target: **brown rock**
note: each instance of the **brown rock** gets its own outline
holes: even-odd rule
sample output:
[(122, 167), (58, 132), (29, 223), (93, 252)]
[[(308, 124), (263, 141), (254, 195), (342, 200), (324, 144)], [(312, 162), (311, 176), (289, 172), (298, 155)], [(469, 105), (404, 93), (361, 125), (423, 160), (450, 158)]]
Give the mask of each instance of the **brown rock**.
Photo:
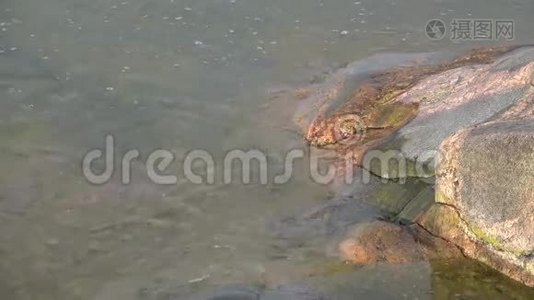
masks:
[(423, 250), (406, 228), (382, 221), (377, 221), (369, 223), (360, 224), (350, 229), (344, 241), (339, 244), (339, 252), (342, 259), (348, 262), (359, 265), (367, 265), (381, 262), (399, 264), (419, 261), (424, 259)]

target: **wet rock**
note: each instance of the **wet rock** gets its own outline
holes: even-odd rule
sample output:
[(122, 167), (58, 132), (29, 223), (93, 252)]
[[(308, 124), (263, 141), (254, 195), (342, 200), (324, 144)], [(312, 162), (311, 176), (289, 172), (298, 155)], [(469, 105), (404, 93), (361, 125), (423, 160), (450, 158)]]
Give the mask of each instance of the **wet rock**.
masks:
[(407, 199), (407, 203), (399, 213), (395, 216), (394, 220), (400, 223), (405, 224), (411, 224), (417, 219), (433, 205), (434, 201), (435, 189), (431, 186), (427, 186), (414, 197)]
[[(383, 182), (380, 178), (372, 176), (367, 180), (363, 178), (362, 169), (357, 169), (354, 174), (354, 182), (338, 186), (335, 198), (306, 212), (282, 219), (271, 224), (271, 229), (282, 242), (277, 248), (282, 250), (281, 257), (291, 257), (291, 248), (311, 248), (326, 252), (326, 256), (339, 258), (341, 249), (341, 258), (359, 264), (371, 264), (379, 262), (392, 262), (397, 263), (405, 258), (408, 263), (424, 259), (423, 257), (407, 253), (404, 249), (409, 249), (409, 244), (419, 251), (425, 250), (423, 246), (415, 243), (414, 238), (409, 232), (408, 228), (385, 222), (377, 221), (386, 219), (404, 224), (410, 224), (434, 202), (434, 191), (433, 187), (416, 179), (408, 179), (405, 184), (391, 181)], [(363, 249), (358, 242), (357, 234), (381, 237), (377, 239), (368, 239)], [(359, 262), (359, 258), (354, 257), (356, 251), (365, 256), (366, 250), (375, 253)], [(438, 242), (427, 241), (428, 246), (446, 249)], [(308, 270), (310, 274), (316, 274), (315, 270)], [(383, 242), (391, 242), (386, 247)], [(291, 273), (285, 271), (284, 276)], [(339, 270), (337, 266), (332, 269)], [(399, 255), (396, 259), (393, 255)]]
[(404, 67), (413, 66), (419, 63), (429, 64), (447, 60), (451, 58), (450, 56), (446, 57), (442, 54), (431, 53), (429, 54), (378, 54), (361, 61), (355, 62), (329, 75), (325, 81), (306, 87), (297, 89), (295, 96), (301, 100), (297, 111), (294, 116), (295, 123), (305, 132), (306, 132), (315, 119), (319, 117), (324, 113), (328, 114), (334, 112), (345, 104), (348, 96), (352, 94), (359, 85), (369, 80), (370, 74), (375, 74), (383, 72), (393, 67), (406, 66)]
[(254, 288), (245, 288), (230, 287), (219, 290), (215, 293), (206, 299), (210, 300), (259, 300), (260, 298), (261, 291)]
[(458, 259), (464, 257), (459, 248), (441, 237), (434, 235), (419, 225), (415, 224), (408, 226), (399, 225), (388, 222), (380, 221), (359, 224), (350, 228), (342, 241), (338, 246), (338, 253), (341, 259), (348, 263), (360, 266), (373, 265), (378, 263), (395, 264), (412, 264), (418, 262), (441, 261), (445, 259)]
[[(430, 56), (437, 59), (438, 55), (407, 55), (412, 61), (403, 61), (400, 54), (398, 64), (383, 65), (386, 68), (364, 68), (365, 64), (354, 64), (337, 73), (316, 92), (311, 94), (309, 101), (315, 101), (315, 113), (311, 119), (308, 118), (306, 138), (312, 145), (323, 146), (341, 143), (351, 138), (350, 134), (346, 136), (342, 132), (346, 127), (343, 120), (347, 115), (361, 118), (365, 129), (377, 129), (383, 131), (389, 131), (397, 129), (415, 116), (415, 112), (422, 101), (418, 98), (407, 101), (399, 101), (398, 98), (414, 89), (418, 90), (419, 82), (425, 80), (427, 77), (460, 67), (492, 62), (496, 56), (510, 50), (509, 48), (487, 48), (473, 51), (452, 61), (438, 63), (439, 59), (434, 63), (429, 63)], [(299, 112), (300, 120), (306, 113)]]
[(234, 285), (230, 285), (226, 286), (205, 288), (195, 292), (190, 288), (185, 288), (185, 286), (178, 288), (179, 291), (160, 293), (154, 298), (161, 299), (178, 299), (201, 300), (259, 300), (264, 290), (263, 288), (252, 285), (243, 285), (238, 284)]
[[(534, 218), (530, 215), (534, 208), (534, 89), (531, 83), (534, 77), (534, 46), (515, 48), (489, 48), (477, 50), (451, 61), (432, 64), (417, 62), (368, 74), (344, 72), (338, 72), (316, 91), (309, 92), (305, 101), (311, 101), (317, 105), (304, 112), (299, 124), (305, 124), (307, 141), (314, 146), (331, 148), (345, 158), (350, 152), (354, 163), (380, 177), (390, 179), (403, 179), (412, 177), (437, 178), (435, 191), (425, 185), (408, 196), (389, 191), (387, 184), (372, 192), (364, 188), (354, 188), (354, 199), (369, 201), (384, 210), (392, 212), (395, 220), (408, 224), (415, 221), (410, 227), (415, 235), (410, 235), (407, 228), (381, 222), (370, 222), (357, 225), (350, 230), (339, 248), (342, 258), (357, 264), (372, 264), (378, 262), (398, 263), (415, 261), (435, 255), (454, 256), (460, 251), (465, 255), (485, 263), (510, 277), (528, 285), (534, 285)], [(438, 149), (441, 154), (437, 171), (435, 167)], [(380, 201), (381, 191), (387, 200)]]
[[(426, 71), (440, 64), (451, 60), (451, 56), (441, 53), (427, 53), (425, 54), (379, 54), (362, 61), (355, 62), (329, 76), (324, 82), (296, 90), (296, 97), (300, 99), (299, 107), (294, 117), (294, 122), (305, 132), (305, 139), (313, 146), (333, 148), (342, 152), (349, 149), (359, 158), (371, 143), (392, 134), (397, 129), (415, 116), (417, 104), (407, 103), (391, 103), (393, 99), (415, 82), (414, 75), (407, 80), (404, 75), (418, 65), (425, 65), (429, 67)], [(424, 70), (417, 74), (422, 77)]]
[(210, 292), (200, 292), (189, 297), (188, 299), (195, 300), (272, 300), (323, 300), (327, 299), (321, 292), (316, 290), (311, 285), (294, 283), (295, 284), (285, 284), (270, 288), (262, 288), (251, 286), (227, 286), (216, 289)]
[(383, 262), (396, 264), (414, 262), (419, 261), (424, 259), (423, 250), (406, 228), (389, 223), (380, 221), (376, 221), (370, 223), (360, 224), (350, 229), (345, 239), (339, 246), (339, 250), (341, 258), (351, 263), (359, 265), (365, 265)]
[(274, 221), (269, 225), (271, 232), (279, 238), (292, 241), (297, 244), (310, 243), (314, 239), (325, 237), (335, 237), (343, 234), (350, 225), (370, 222), (379, 218), (384, 218), (406, 224), (413, 222), (433, 201), (433, 187), (427, 183), (416, 179), (409, 179), (404, 183), (389, 181), (383, 181), (370, 173), (367, 179), (363, 169), (356, 169), (353, 175), (353, 182), (349, 183), (344, 182), (336, 187), (336, 194), (332, 199), (321, 205)]
[(496, 121), (460, 131), (445, 141), (441, 147), (441, 154), (437, 180), (437, 195), (436, 199), (440, 212), (431, 213), (422, 220), (424, 226), (439, 235), (445, 237), (462, 248), (467, 255), (484, 262), (510, 276), (529, 285), (534, 285), (534, 219), (531, 214), (534, 209), (534, 116), (530, 115), (532, 119)]
[(510, 107), (534, 96), (531, 83), (534, 72), (534, 47), (509, 48), (482, 48), (460, 55), (455, 59), (445, 59), (436, 54), (414, 55), (397, 65), (387, 64), (382, 68), (366, 68), (364, 62), (354, 64), (336, 73), (327, 81), (306, 94), (295, 121), (304, 129), (306, 141), (315, 146), (330, 148), (345, 155), (350, 151), (355, 163), (385, 178), (434, 177), (434, 155), (443, 140), (460, 129), (491, 120)]
[(531, 79), (534, 73), (534, 47), (524, 47), (506, 54), (490, 64), (483, 64), (464, 66), (427, 77), (400, 96), (395, 101), (402, 103), (419, 103), (418, 114), (410, 123), (400, 129), (394, 136), (373, 148), (383, 153), (390, 150), (397, 151), (391, 161), (406, 161), (406, 170), (400, 170), (397, 166), (390, 163), (387, 168), (383, 168), (384, 160), (376, 160), (371, 164), (367, 166), (375, 174), (389, 178), (408, 176), (416, 176), (420, 177), (433, 176), (433, 167), (435, 162), (432, 158), (442, 141), (452, 134), (461, 129), (492, 120), (511, 107), (531, 100), (534, 96), (534, 90), (530, 84)]

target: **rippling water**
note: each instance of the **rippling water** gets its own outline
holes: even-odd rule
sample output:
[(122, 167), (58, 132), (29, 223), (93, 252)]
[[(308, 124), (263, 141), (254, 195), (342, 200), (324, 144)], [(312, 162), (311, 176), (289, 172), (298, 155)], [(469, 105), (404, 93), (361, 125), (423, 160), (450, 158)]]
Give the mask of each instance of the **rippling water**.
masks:
[[(403, 267), (372, 267), (325, 276), (324, 264), (339, 268), (324, 255), (321, 247), (287, 245), (274, 238), (266, 224), (322, 203), (332, 195), (327, 187), (312, 182), (302, 164), (297, 165), (293, 178), (287, 184), (222, 184), (218, 176), (214, 185), (195, 185), (179, 175), (177, 184), (166, 186), (152, 184), (146, 175), (143, 164), (152, 149), (169, 149), (178, 157), (171, 169), (180, 174), (178, 161), (194, 148), (207, 150), (219, 161), (231, 149), (261, 149), (268, 153), (270, 170), (280, 170), (285, 151), (302, 145), (301, 137), (289, 127), (293, 104), (277, 101), (272, 93), (303, 85), (340, 66), (378, 52), (417, 52), (501, 44), (505, 42), (429, 40), (423, 32), (427, 19), (440, 18), (447, 22), (455, 18), (508, 19), (515, 20), (515, 44), (534, 42), (534, 6), (530, 0), (500, 1), (410, 1), (230, 0), (91, 0), (5, 0), (0, 3), (0, 292), (3, 299), (182, 299), (219, 286), (231, 285), (262, 286), (304, 281), (324, 288), (340, 299), (374, 298), (493, 297), (518, 291), (520, 297), (529, 293), (504, 280), (481, 266), (466, 269), (420, 264)], [(81, 171), (82, 156), (91, 149), (103, 147), (107, 134), (115, 135), (117, 156), (138, 148), (142, 159), (135, 160), (131, 185), (122, 185), (117, 175), (102, 187), (88, 184)]]

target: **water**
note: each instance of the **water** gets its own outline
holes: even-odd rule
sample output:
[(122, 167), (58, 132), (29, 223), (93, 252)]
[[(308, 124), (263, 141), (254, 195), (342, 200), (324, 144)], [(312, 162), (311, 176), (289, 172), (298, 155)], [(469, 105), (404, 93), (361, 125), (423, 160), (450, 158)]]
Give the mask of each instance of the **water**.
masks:
[[(281, 170), (285, 151), (304, 145), (289, 123), (295, 103), (273, 100), (272, 92), (304, 85), (331, 69), (378, 52), (417, 52), (498, 44), (502, 42), (433, 41), (424, 36), (424, 26), (428, 19), (476, 18), (515, 19), (515, 44), (534, 41), (532, 14), (534, 7), (530, 0), (501, 1), (318, 1), (203, 0), (199, 1), (165, 0), (94, 0), (4, 0), (0, 5), (0, 265), (0, 292), (5, 299), (181, 299), (224, 285), (264, 286), (304, 281), (338, 295), (339, 299), (398, 297), (414, 298), (465, 297), (508, 295), (527, 297), (529, 292), (478, 266), (460, 272), (454, 267), (431, 266), (423, 263), (409, 266), (384, 266), (346, 270), (336, 265), (335, 259), (325, 258), (321, 247), (291, 247), (273, 237), (267, 224), (283, 216), (301, 212), (322, 203), (332, 195), (328, 187), (312, 182), (302, 163), (297, 164), (292, 180), (285, 184), (222, 184), (219, 173), (215, 185), (196, 185), (179, 176), (177, 184), (166, 186), (152, 184), (144, 171), (144, 161), (153, 149), (169, 149), (178, 157), (170, 172), (181, 175), (179, 162), (190, 150), (205, 149), (219, 161), (231, 149), (260, 149), (268, 153), (270, 170)], [(132, 184), (124, 186), (116, 174), (110, 183), (96, 187), (87, 182), (81, 172), (82, 157), (91, 149), (103, 147), (107, 134), (115, 135), (117, 156), (137, 148), (143, 158), (134, 162)]]

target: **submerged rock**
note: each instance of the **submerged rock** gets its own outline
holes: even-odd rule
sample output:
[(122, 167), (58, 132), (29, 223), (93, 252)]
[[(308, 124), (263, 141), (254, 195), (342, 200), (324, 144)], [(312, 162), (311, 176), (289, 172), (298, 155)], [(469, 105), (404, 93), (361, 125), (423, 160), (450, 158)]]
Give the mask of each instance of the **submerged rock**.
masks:
[(343, 260), (359, 265), (366, 265), (381, 262), (391, 263), (396, 264), (413, 262), (423, 260), (423, 251), (416, 242), (411, 234), (404, 228), (387, 222), (379, 221), (358, 225), (349, 230), (346, 238), (339, 246), (339, 251)]
[(189, 297), (188, 299), (195, 300), (323, 300), (328, 299), (321, 292), (316, 290), (312, 287), (304, 284), (288, 284), (270, 288), (263, 288), (252, 286), (229, 286), (218, 288), (212, 291), (203, 291)]
[(269, 227), (272, 233), (278, 238), (292, 241), (297, 244), (310, 243), (317, 239), (325, 237), (332, 237), (343, 236), (349, 227), (356, 224), (368, 223), (381, 218), (399, 222), (403, 224), (410, 224), (434, 202), (434, 190), (432, 186), (417, 179), (409, 179), (403, 184), (391, 181), (383, 182), (377, 176), (370, 176), (368, 180), (364, 179), (363, 169), (357, 169), (354, 173), (354, 182), (338, 187), (335, 197), (322, 204), (307, 210), (283, 217), (272, 222)]
[(207, 299), (210, 300), (260, 300), (261, 290), (251, 287), (226, 287), (212, 293)]

